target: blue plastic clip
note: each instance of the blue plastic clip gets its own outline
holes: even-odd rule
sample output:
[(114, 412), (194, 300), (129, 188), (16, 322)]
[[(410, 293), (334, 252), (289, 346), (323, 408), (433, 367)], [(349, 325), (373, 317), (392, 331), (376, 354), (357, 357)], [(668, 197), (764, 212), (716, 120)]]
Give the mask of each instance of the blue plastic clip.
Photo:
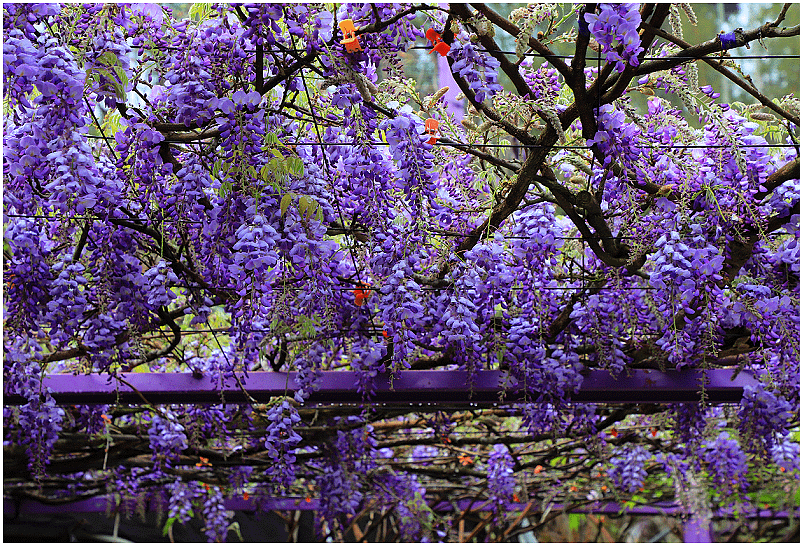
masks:
[(735, 33), (732, 31), (726, 34), (724, 33), (719, 35), (720, 42), (722, 46), (723, 50), (731, 49), (736, 47), (736, 38)]

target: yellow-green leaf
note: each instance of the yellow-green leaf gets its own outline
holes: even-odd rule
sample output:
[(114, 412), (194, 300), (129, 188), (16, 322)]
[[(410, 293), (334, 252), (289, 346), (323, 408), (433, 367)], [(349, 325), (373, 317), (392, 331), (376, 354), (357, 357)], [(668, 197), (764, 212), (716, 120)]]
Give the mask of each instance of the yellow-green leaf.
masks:
[(299, 200), (298, 207), (299, 213), (300, 211), (301, 216), (305, 216), (309, 206), (309, 202), (307, 197), (305, 196), (301, 196)]
[(293, 193), (286, 193), (281, 200), (280, 206), (281, 216), (285, 215), (287, 209), (293, 199)]

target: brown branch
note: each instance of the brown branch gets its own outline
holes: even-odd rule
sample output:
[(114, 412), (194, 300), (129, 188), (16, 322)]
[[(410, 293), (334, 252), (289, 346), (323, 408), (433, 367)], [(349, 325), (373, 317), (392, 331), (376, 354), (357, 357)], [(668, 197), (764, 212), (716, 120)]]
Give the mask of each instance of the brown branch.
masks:
[[(531, 37), (527, 44), (535, 51), (541, 55), (569, 82), (572, 77), (572, 71), (568, 65), (560, 58), (553, 53), (550, 49), (541, 43), (538, 39)], [(480, 3), (470, 2), (471, 5), (491, 22), (516, 38), (522, 31), (513, 23), (499, 14), (484, 3)]]
[[(764, 106), (772, 110), (781, 116), (800, 127), (800, 119), (776, 104), (760, 92), (752, 85), (734, 73), (717, 61), (706, 57), (702, 57), (697, 60), (701, 60), (722, 74), (736, 85), (759, 101)], [(692, 47), (690, 44), (679, 38), (672, 35), (661, 29), (652, 28), (653, 32), (657, 35), (668, 40), (686, 50)]]
[(170, 354), (177, 346), (181, 339), (181, 328), (177, 326), (174, 320), (165, 309), (162, 307), (157, 310), (157, 314), (164, 324), (171, 328), (173, 334), (173, 338), (167, 347), (161, 350), (155, 351), (147, 355), (140, 360), (128, 365), (123, 368), (123, 372), (128, 372), (140, 365), (147, 363)]
[[(656, 60), (641, 64), (635, 72), (634, 76), (639, 76), (662, 70), (668, 70), (685, 62), (687, 57), (699, 59), (711, 54), (724, 51), (718, 35), (713, 39), (688, 48), (678, 53)], [(761, 27), (736, 34), (735, 45), (730, 49), (741, 47), (763, 38), (771, 38), (790, 37), (800, 35), (800, 25), (784, 29), (776, 29), (774, 23), (767, 23)]]
[(754, 195), (754, 199), (761, 200), (786, 181), (793, 179), (800, 179), (800, 158), (796, 158), (795, 160), (789, 162), (773, 173), (767, 178), (763, 184), (767, 191), (765, 192), (759, 192)]
[[(518, 66), (510, 62), (506, 56), (502, 53), (500, 48), (492, 37), (488, 34), (476, 33), (481, 44), (487, 51), (492, 56), (500, 63), (500, 67), (509, 78), (516, 89), (517, 93), (522, 97), (531, 96), (532, 92), (529, 86), (520, 73)], [(460, 17), (465, 21), (471, 19), (473, 15), (465, 4), (455, 3), (450, 5), (453, 14)]]
[(438, 141), (440, 144), (452, 147), (470, 154), (493, 165), (504, 168), (516, 173), (522, 167), (519, 163), (508, 161), (494, 156), (488, 153), (478, 149), (469, 144), (460, 143), (444, 138), (439, 138)]
[[(79, 358), (88, 355), (84, 346), (77, 347), (53, 352), (44, 356), (40, 361), (43, 363), (56, 362), (75, 358)], [(184, 315), (187, 307), (181, 307), (167, 313), (166, 316), (173, 320)], [(120, 333), (115, 338), (115, 343), (119, 345), (124, 343), (131, 339), (131, 331)], [(165, 325), (165, 323), (160, 322), (154, 324), (152, 328), (138, 331), (138, 333), (146, 333), (151, 332)]]
[[(538, 140), (523, 129), (514, 125), (508, 121), (488, 104), (487, 101), (479, 102), (476, 99), (476, 95), (463, 78), (457, 73), (451, 73), (454, 79), (459, 88), (470, 103), (476, 110), (482, 113), (501, 127), (509, 134), (517, 139), (524, 144), (529, 145), (539, 145)], [(452, 71), (453, 59), (448, 56), (448, 62)]]

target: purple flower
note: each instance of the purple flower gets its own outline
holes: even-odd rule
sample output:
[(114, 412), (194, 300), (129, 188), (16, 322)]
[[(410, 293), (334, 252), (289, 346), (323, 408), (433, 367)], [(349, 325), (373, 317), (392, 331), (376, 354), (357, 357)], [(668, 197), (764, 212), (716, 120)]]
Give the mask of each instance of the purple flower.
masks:
[(731, 492), (738, 489), (745, 490), (748, 485), (746, 475), (748, 471), (747, 456), (737, 440), (731, 437), (728, 432), (721, 432), (714, 440), (704, 443), (700, 450), (701, 456), (714, 483), (725, 490)]
[[(601, 3), (599, 7), (599, 14), (586, 14), (585, 18), (590, 32), (601, 46), (608, 62), (614, 62), (616, 71), (622, 73), (627, 62), (634, 67), (639, 65), (638, 56), (643, 50), (638, 32), (638, 28), (641, 22), (641, 16), (639, 12), (639, 5), (630, 3), (616, 4)], [(617, 45), (623, 46), (622, 57), (615, 51)]]
[(487, 463), (488, 470), (487, 479), (487, 486), (490, 497), (495, 504), (497, 511), (501, 512), (505, 510), (505, 506), (513, 500), (516, 483), (513, 470), (513, 461), (507, 447), (502, 444), (496, 444), (493, 448)]
[(187, 449), (188, 445), (186, 436), (184, 432), (184, 427), (178, 423), (174, 415), (169, 412), (164, 412), (163, 415), (153, 414), (148, 432), (150, 443), (150, 447), (154, 454), (154, 459), (159, 469), (162, 460), (166, 467), (171, 467), (173, 460), (178, 457), (183, 450)]
[(633, 493), (642, 487), (647, 476), (647, 471), (644, 464), (651, 458), (651, 454), (644, 446), (635, 446), (628, 449), (620, 450), (616, 456), (611, 458), (610, 463), (609, 476), (614, 482), (617, 487), (629, 493)]

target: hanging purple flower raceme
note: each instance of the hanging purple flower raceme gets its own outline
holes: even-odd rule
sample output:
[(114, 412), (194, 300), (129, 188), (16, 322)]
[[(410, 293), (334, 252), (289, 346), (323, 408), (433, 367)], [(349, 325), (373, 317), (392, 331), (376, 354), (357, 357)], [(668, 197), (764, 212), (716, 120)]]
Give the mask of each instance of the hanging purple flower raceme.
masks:
[(106, 428), (104, 417), (109, 411), (109, 406), (105, 404), (101, 405), (76, 405), (77, 414), (75, 417), (75, 425), (78, 430), (85, 430), (86, 434), (92, 435), (104, 433)]
[(410, 106), (404, 106), (397, 111), (394, 118), (387, 119), (380, 123), (379, 128), (385, 132), (390, 152), (398, 167), (397, 177), (401, 187), (412, 205), (411, 216), (424, 212), (422, 206), (434, 200), (435, 196), (434, 187), (439, 175), (435, 168), (435, 158), (431, 152), (431, 145), (427, 143), (428, 137), (422, 120), (411, 112)]
[(723, 492), (731, 493), (746, 490), (748, 484), (746, 477), (748, 470), (747, 455), (738, 441), (727, 432), (723, 431), (713, 440), (704, 443), (700, 449), (700, 454), (708, 472), (714, 484), (721, 488)]
[(221, 404), (198, 404), (187, 407), (186, 412), (186, 418), (184, 428), (188, 443), (192, 445), (201, 445), (205, 442), (219, 437), (223, 437), (226, 431), (229, 420), (229, 414), (235, 411), (236, 406), (231, 405), (225, 406)]
[(376, 494), (381, 498), (384, 505), (393, 506), (396, 519), (400, 532), (400, 540), (410, 542), (428, 542), (432, 539), (429, 535), (434, 514), (426, 502), (426, 490), (419, 482), (417, 477), (403, 472), (398, 473), (387, 473), (378, 478)]
[(175, 518), (177, 522), (183, 524), (189, 521), (193, 516), (193, 500), (200, 494), (197, 482), (187, 483), (178, 478), (173, 482), (169, 483), (165, 486), (170, 495), (168, 503), (169, 507), (168, 518), (171, 519)]
[(699, 445), (699, 443), (704, 436), (703, 432), (706, 426), (706, 418), (705, 411), (701, 404), (684, 403), (670, 405), (670, 411), (675, 425), (674, 429), (678, 436), (685, 452), (690, 453), (694, 453)]
[(357, 339), (352, 343), (351, 348), (353, 359), (351, 365), (357, 373), (357, 378), (356, 389), (367, 401), (374, 393), (374, 380), (379, 372), (385, 372), (386, 370), (383, 360), (387, 353), (386, 344), (368, 338), (366, 339)]
[(50, 18), (58, 15), (61, 11), (60, 5), (56, 3), (33, 3), (29, 4), (21, 3), (19, 4), (11, 4), (2, 7), (6, 11), (6, 15), (3, 20), (4, 44), (7, 32), (17, 29), (21, 30), (28, 39), (34, 40), (39, 33), (34, 26), (40, 24), (50, 21)]
[(25, 438), (24, 444), (28, 459), (28, 467), (32, 474), (37, 477), (43, 474), (62, 426), (62, 421), (65, 414), (63, 409), (57, 406), (50, 392), (41, 385), (42, 369), (36, 360), (41, 357), (42, 349), (39, 344), (32, 340), (27, 341), (20, 337), (8, 344), (4, 335), (4, 394), (21, 396), (27, 401), (9, 416), (13, 427), (19, 430), (18, 434)]
[(243, 23), (243, 28), (246, 29), (241, 36), (240, 40), (243, 49), (249, 45), (248, 40), (253, 44), (276, 44), (276, 35), (281, 36), (281, 29), (278, 22), (283, 16), (283, 4), (247, 3), (242, 6), (246, 10), (247, 18)]
[(742, 402), (738, 414), (740, 421), (740, 429), (743, 435), (749, 439), (747, 446), (749, 451), (759, 452), (772, 450), (778, 435), (786, 435), (791, 417), (797, 414), (797, 406), (793, 406), (782, 394), (773, 392), (766, 387), (761, 382), (754, 387), (750, 385), (745, 386)]
[(505, 512), (507, 504), (512, 502), (516, 483), (513, 470), (513, 461), (506, 445), (500, 444), (496, 444), (493, 448), (487, 463), (488, 472), (487, 477), (487, 486), (490, 498), (494, 504), (496, 513), (501, 513)]
[(537, 69), (533, 70), (533, 59), (527, 56), (522, 62), (520, 67), (524, 79), (530, 88), (533, 94), (532, 99), (549, 101), (554, 105), (561, 89), (561, 84), (557, 70), (549, 66), (547, 61), (543, 62)]
[(150, 449), (152, 450), (154, 463), (156, 469), (161, 469), (163, 465), (168, 468), (172, 467), (173, 462), (188, 445), (184, 427), (178, 421), (174, 414), (165, 410), (162, 414), (154, 414), (151, 419), (151, 423), (148, 432), (150, 444)]
[(143, 485), (143, 481), (152, 475), (146, 468), (133, 467), (128, 470), (125, 466), (120, 465), (113, 470), (113, 478), (107, 485), (113, 495), (111, 496), (112, 502), (117, 502), (116, 508), (120, 513), (126, 517), (132, 516), (145, 500), (147, 496), (147, 490)]
[(569, 318), (574, 319), (573, 326), (576, 338), (582, 337), (592, 342), (597, 350), (588, 357), (593, 361), (617, 374), (621, 373), (631, 358), (623, 352), (625, 333), (629, 323), (627, 312), (629, 305), (626, 301), (630, 294), (621, 286), (618, 291), (613, 288), (600, 294), (592, 295), (585, 299), (585, 303), (577, 302)]
[(600, 151), (604, 156), (604, 167), (608, 166), (615, 158), (619, 158), (625, 165), (636, 165), (638, 159), (642, 152), (639, 135), (642, 130), (634, 123), (629, 123), (626, 119), (625, 112), (610, 104), (605, 104), (600, 107), (599, 111), (595, 111), (598, 129), (593, 138), (587, 140), (587, 146), (597, 145)]
[(583, 379), (580, 373), (583, 367), (576, 353), (562, 347), (544, 345), (536, 329), (528, 320), (519, 317), (511, 318), (507, 346), (508, 350), (505, 357), (512, 375), (516, 381), (515, 386), (535, 395), (536, 402), (549, 401), (557, 405), (569, 400), (571, 394), (578, 391)]
[(620, 450), (617, 455), (611, 458), (608, 474), (617, 487), (629, 493), (633, 493), (642, 487), (648, 474), (644, 464), (651, 458), (651, 454), (644, 446), (635, 446), (628, 449)]
[(688, 228), (689, 233), (682, 234), (672, 228), (667, 231), (654, 243), (655, 252), (651, 257), (653, 265), (650, 280), (652, 286), (659, 289), (653, 296), (665, 321), (681, 309), (685, 314), (686, 326), (682, 329), (667, 328), (663, 336), (656, 341), (656, 345), (666, 351), (668, 359), (679, 368), (685, 365), (694, 365), (701, 359), (707, 347), (702, 341), (716, 340), (719, 310), (725, 306), (725, 297), (717, 283), (722, 279), (721, 274), (725, 259), (719, 248), (712, 242), (719, 234), (719, 230), (712, 227), (711, 233), (700, 223), (692, 223)]
[(349, 517), (359, 512), (364, 496), (363, 490), (369, 474), (376, 466), (375, 460), (378, 455), (371, 425), (357, 426), (363, 424), (363, 419), (357, 415), (344, 418), (336, 417), (331, 424), (335, 426), (344, 426), (349, 430), (338, 430), (334, 441), (324, 447), (325, 454), (321, 471), (318, 475), (316, 483), (319, 489), (320, 501), (320, 515), (330, 524), (345, 525)]
[[(413, 278), (413, 265), (417, 258), (411, 253), (408, 258), (400, 260), (393, 265), (388, 276), (384, 281), (379, 291), (380, 297), (378, 304), (380, 311), (380, 317), (385, 328), (387, 341), (392, 343), (392, 354), (391, 365), (393, 370), (397, 371), (410, 366), (409, 356), (417, 346), (413, 343), (418, 339), (423, 319), (424, 308), (421, 302), (421, 287)], [(392, 245), (391, 240), (387, 238), (383, 242), (387, 245)]]
[(206, 486), (206, 494), (201, 506), (201, 513), (205, 524), (203, 529), (209, 542), (224, 542), (228, 532), (229, 520), (224, 503), (224, 498), (220, 486)]
[(781, 472), (797, 475), (797, 472), (800, 471), (800, 444), (791, 440), (791, 435), (785, 435), (778, 438), (771, 449), (771, 457), (775, 464)]
[[(626, 64), (635, 67), (639, 66), (638, 56), (643, 50), (638, 30), (641, 20), (638, 3), (622, 3), (618, 4), (606, 3), (600, 3), (598, 14), (585, 14), (584, 16), (590, 32), (601, 46), (601, 51), (608, 63), (615, 63), (615, 70), (620, 73), (624, 71)], [(622, 50), (621, 56), (617, 49), (621, 47)]]
[(469, 87), (475, 94), (475, 100), (480, 103), (490, 98), (495, 94), (504, 90), (499, 82), (498, 71), (500, 64), (498, 60), (491, 56), (477, 51), (470, 42), (457, 39), (453, 44), (448, 56), (456, 61), (451, 66), (452, 72), (464, 78)]
[(296, 408), (285, 399), (270, 408), (267, 414), (267, 437), (265, 444), (269, 456), (273, 461), (273, 465), (267, 472), (272, 478), (272, 488), (277, 491), (290, 489), (295, 477), (295, 469), (294, 464), (296, 460), (295, 448), (302, 439), (293, 429), (301, 420)]

